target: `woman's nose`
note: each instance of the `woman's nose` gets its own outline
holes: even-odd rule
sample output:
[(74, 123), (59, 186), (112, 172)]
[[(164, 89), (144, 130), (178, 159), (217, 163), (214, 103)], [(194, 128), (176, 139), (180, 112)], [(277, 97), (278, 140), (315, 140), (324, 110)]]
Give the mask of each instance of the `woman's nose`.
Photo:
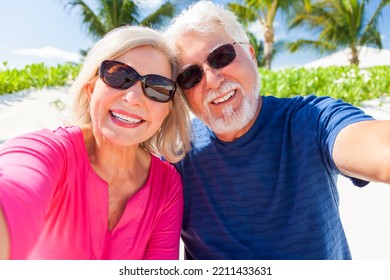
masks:
[(123, 100), (128, 103), (137, 103), (135, 104), (141, 103), (144, 93), (143, 95), (143, 91), (142, 86), (140, 81), (137, 81), (135, 84), (125, 91), (122, 97)]

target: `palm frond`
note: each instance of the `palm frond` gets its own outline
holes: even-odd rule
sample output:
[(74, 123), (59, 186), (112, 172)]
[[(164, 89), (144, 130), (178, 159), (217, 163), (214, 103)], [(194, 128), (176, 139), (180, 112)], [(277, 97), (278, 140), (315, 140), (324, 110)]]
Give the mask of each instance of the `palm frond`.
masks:
[(118, 13), (118, 20), (116, 25), (114, 26), (116, 27), (127, 24), (128, 25), (135, 25), (139, 23), (139, 19), (140, 15), (139, 9), (135, 3), (133, 2), (135, 1), (124, 0), (120, 6), (119, 4)]
[(264, 20), (261, 16), (260, 12), (243, 5), (238, 4), (234, 3), (228, 3), (227, 5), (228, 9), (235, 13), (237, 16), (239, 20), (244, 26), (248, 26), (249, 23), (254, 22), (258, 20), (263, 24)]
[(94, 12), (84, 1), (80, 0), (77, 0), (73, 1), (68, 1), (67, 5), (71, 8), (69, 9), (79, 8), (81, 11), (82, 23), (88, 31), (88, 32), (91, 36), (95, 38), (99, 38), (105, 34), (106, 32), (104, 25), (100, 19), (100, 17), (94, 13)]
[(172, 18), (175, 13), (176, 9), (174, 5), (169, 2), (168, 2), (164, 4), (153, 13), (144, 18), (141, 22), (143, 25), (156, 27), (163, 24), (164, 19), (168, 18)]
[(308, 40), (302, 39), (291, 43), (287, 43), (286, 45), (290, 52), (295, 52), (299, 50), (307, 49), (315, 51), (319, 51), (320, 54), (331, 52), (336, 50), (337, 46), (333, 44), (328, 42), (322, 41)]

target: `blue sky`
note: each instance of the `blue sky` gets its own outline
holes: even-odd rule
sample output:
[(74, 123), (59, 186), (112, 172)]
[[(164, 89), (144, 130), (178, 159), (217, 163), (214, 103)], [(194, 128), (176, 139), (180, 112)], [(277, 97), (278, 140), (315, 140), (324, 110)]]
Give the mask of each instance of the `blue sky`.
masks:
[[(76, 9), (70, 10), (65, 8), (66, 0), (20, 0), (16, 1), (0, 0), (0, 21), (2, 28), (0, 28), (0, 62), (7, 61), (9, 67), (22, 67), (27, 64), (42, 62), (49, 65), (54, 65), (68, 61), (79, 61), (79, 49), (86, 49), (93, 45), (93, 40), (82, 27), (80, 17)], [(273, 62), (273, 69), (304, 64), (320, 57), (311, 51), (307, 51), (296, 54), (285, 52), (278, 55)], [(300, 38), (306, 35), (303, 31), (295, 30), (288, 32), (284, 26), (284, 21), (276, 18), (275, 27), (276, 39), (291, 40)], [(380, 21), (380, 29), (384, 49), (390, 49), (390, 6), (384, 10), (383, 16)], [(161, 4), (162, 0), (140, 0), (146, 13), (150, 13), (153, 8)], [(253, 30), (262, 38), (262, 32), (260, 26), (254, 26)], [(373, 0), (370, 6), (376, 6), (379, 0)], [(223, 4), (228, 1), (220, 0), (215, 2)], [(94, 3), (94, 0), (89, 0), (88, 3)]]

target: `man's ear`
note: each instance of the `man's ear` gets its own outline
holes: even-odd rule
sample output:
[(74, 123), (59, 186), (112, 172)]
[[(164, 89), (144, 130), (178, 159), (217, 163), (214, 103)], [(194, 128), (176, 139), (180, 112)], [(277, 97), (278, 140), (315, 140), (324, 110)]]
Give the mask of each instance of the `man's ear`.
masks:
[(252, 57), (252, 58), (256, 60), (256, 58), (255, 51), (252, 45), (250, 43), (249, 46), (250, 53)]

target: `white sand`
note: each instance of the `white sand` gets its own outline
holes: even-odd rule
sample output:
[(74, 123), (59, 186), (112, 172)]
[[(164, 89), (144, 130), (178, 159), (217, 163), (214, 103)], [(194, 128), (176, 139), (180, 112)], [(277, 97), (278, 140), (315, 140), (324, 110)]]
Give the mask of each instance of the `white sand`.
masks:
[[(340, 177), (338, 184), (340, 193), (340, 211), (354, 259), (385, 259), (390, 260), (390, 220), (389, 216), (390, 210), (390, 185), (371, 183), (366, 187), (360, 189), (353, 186), (347, 179)], [(63, 123), (61, 119), (65, 117), (64, 111), (58, 109), (69, 103), (68, 88), (50, 88), (41, 90), (25, 91), (12, 94), (0, 95), (0, 145), (10, 138), (19, 134), (43, 128), (55, 128)], [(385, 99), (367, 102), (363, 107), (366, 112), (378, 119), (390, 119), (390, 99)]]
[(28, 90), (15, 93), (12, 94), (0, 95), (0, 145), (9, 138), (27, 132), (33, 131), (42, 128), (55, 128), (63, 123), (61, 119), (65, 117), (65, 111), (60, 109), (70, 103), (69, 95), (68, 92), (69, 88), (65, 87), (63, 88), (54, 88), (38, 90)]

